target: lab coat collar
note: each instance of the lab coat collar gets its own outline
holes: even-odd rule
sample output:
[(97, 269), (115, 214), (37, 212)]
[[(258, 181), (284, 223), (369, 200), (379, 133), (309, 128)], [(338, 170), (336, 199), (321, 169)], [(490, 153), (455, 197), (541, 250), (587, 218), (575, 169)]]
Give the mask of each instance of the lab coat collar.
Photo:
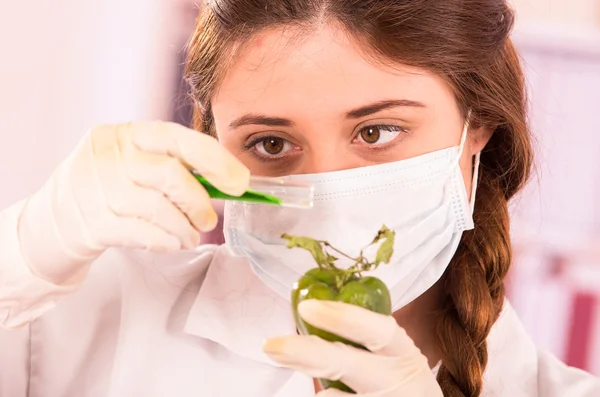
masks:
[(231, 353), (277, 370), (282, 381), (280, 389), (268, 395), (272, 397), (300, 397), (314, 394), (313, 380), (302, 373), (283, 368), (278, 364), (267, 357), (262, 351), (262, 345), (265, 338), (292, 334), (296, 332), (295, 324), (290, 309), (290, 303), (266, 287), (254, 274), (245, 259), (231, 255), (225, 246), (201, 246), (193, 251), (183, 251), (161, 255), (140, 251), (127, 252), (135, 263), (154, 275), (157, 280), (165, 281), (176, 290), (171, 297), (175, 299), (173, 311), (180, 314), (172, 316), (168, 326), (176, 333), (183, 333), (216, 343), (226, 349)]
[(216, 249), (212, 262), (208, 269), (205, 279), (200, 288), (198, 295), (189, 312), (183, 332), (216, 342), (239, 356), (272, 366), (279, 366), (262, 352), (262, 346), (265, 339), (272, 337), (293, 334), (296, 330), (290, 303), (272, 292), (254, 275), (246, 259), (232, 256), (224, 245)]

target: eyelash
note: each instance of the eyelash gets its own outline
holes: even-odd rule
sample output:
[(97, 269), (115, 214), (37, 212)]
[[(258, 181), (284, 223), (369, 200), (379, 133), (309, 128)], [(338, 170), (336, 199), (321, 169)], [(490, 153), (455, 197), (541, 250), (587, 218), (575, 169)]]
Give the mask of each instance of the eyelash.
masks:
[[(269, 139), (279, 139), (290, 142), (284, 138), (274, 135), (267, 135), (256, 138), (243, 146), (244, 150), (249, 152), (257, 159), (264, 162), (271, 162), (278, 161), (287, 156), (284, 154), (280, 156), (276, 155), (272, 156), (266, 156), (256, 153), (255, 147), (259, 144)], [(362, 126), (353, 137), (352, 141), (358, 138), (361, 132), (369, 128), (387, 128), (402, 133), (391, 141), (380, 145), (374, 144), (368, 145), (370, 150), (380, 150), (385, 149), (393, 144), (401, 135), (408, 134), (408, 130), (397, 125), (389, 124), (375, 124), (371, 125)]]

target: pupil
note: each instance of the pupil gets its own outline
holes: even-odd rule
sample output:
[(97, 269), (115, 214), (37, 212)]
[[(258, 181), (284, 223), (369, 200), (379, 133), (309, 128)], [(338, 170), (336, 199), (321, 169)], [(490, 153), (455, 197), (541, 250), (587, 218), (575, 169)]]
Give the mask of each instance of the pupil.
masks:
[(276, 138), (269, 138), (263, 141), (263, 146), (266, 152), (272, 155), (275, 155), (281, 153), (284, 147), (284, 143), (282, 139)]
[(370, 127), (366, 129), (361, 133), (361, 135), (362, 139), (367, 143), (373, 144), (378, 142), (380, 138), (381, 134), (378, 128), (376, 127)]

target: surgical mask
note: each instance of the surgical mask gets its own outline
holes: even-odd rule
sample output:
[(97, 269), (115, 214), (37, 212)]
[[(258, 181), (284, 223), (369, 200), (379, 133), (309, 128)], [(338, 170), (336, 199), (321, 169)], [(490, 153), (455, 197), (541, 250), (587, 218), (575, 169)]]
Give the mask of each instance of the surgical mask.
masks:
[[(307, 271), (317, 266), (309, 252), (299, 249), (288, 249), (280, 235), (284, 233), (327, 241), (344, 253), (357, 257), (361, 249), (370, 243), (379, 229), (384, 225), (396, 232), (394, 252), (389, 264), (383, 264), (367, 274), (381, 279), (389, 287), (394, 311), (403, 307), (432, 287), (444, 273), (457, 249), (463, 232), (474, 227), (472, 215), (473, 208), (469, 201), (459, 164), (469, 127), (466, 122), (459, 146), (441, 150), (401, 161), (334, 172), (293, 176), (289, 178), (312, 182), (314, 186), (314, 206), (310, 210), (251, 204), (240, 202), (227, 202), (225, 206), (224, 230), (226, 243), (235, 255), (247, 257), (254, 272), (260, 280), (281, 296), (289, 300), (293, 284)], [(479, 161), (477, 154), (474, 173), (471, 198), (474, 203)], [(353, 263), (342, 258), (335, 265), (345, 268)], [(365, 251), (365, 256), (374, 258), (376, 245)]]

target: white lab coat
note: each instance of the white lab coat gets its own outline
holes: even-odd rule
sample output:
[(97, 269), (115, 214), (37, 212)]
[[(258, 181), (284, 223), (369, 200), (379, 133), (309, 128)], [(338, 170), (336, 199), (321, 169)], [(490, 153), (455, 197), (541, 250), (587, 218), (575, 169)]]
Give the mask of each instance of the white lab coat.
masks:
[[(205, 246), (198, 250), (160, 255), (145, 252), (111, 249), (96, 260), (85, 278), (76, 279), (75, 285), (58, 287), (36, 278), (19, 259), (16, 231), (18, 206), (0, 214), (0, 322), (13, 326), (20, 322), (25, 326), (14, 330), (0, 330), (0, 397), (7, 397), (280, 397), (314, 397), (312, 379), (276, 365), (261, 352), (262, 341), (268, 337), (295, 333), (295, 329), (289, 303), (264, 286), (254, 275), (244, 259), (232, 257), (225, 247)], [(600, 380), (579, 370), (568, 368), (547, 353), (538, 351), (524, 331), (508, 302), (489, 336), (489, 365), (485, 375), (484, 396), (535, 397), (600, 397)], [(6, 283), (8, 279), (17, 280), (18, 288)]]

